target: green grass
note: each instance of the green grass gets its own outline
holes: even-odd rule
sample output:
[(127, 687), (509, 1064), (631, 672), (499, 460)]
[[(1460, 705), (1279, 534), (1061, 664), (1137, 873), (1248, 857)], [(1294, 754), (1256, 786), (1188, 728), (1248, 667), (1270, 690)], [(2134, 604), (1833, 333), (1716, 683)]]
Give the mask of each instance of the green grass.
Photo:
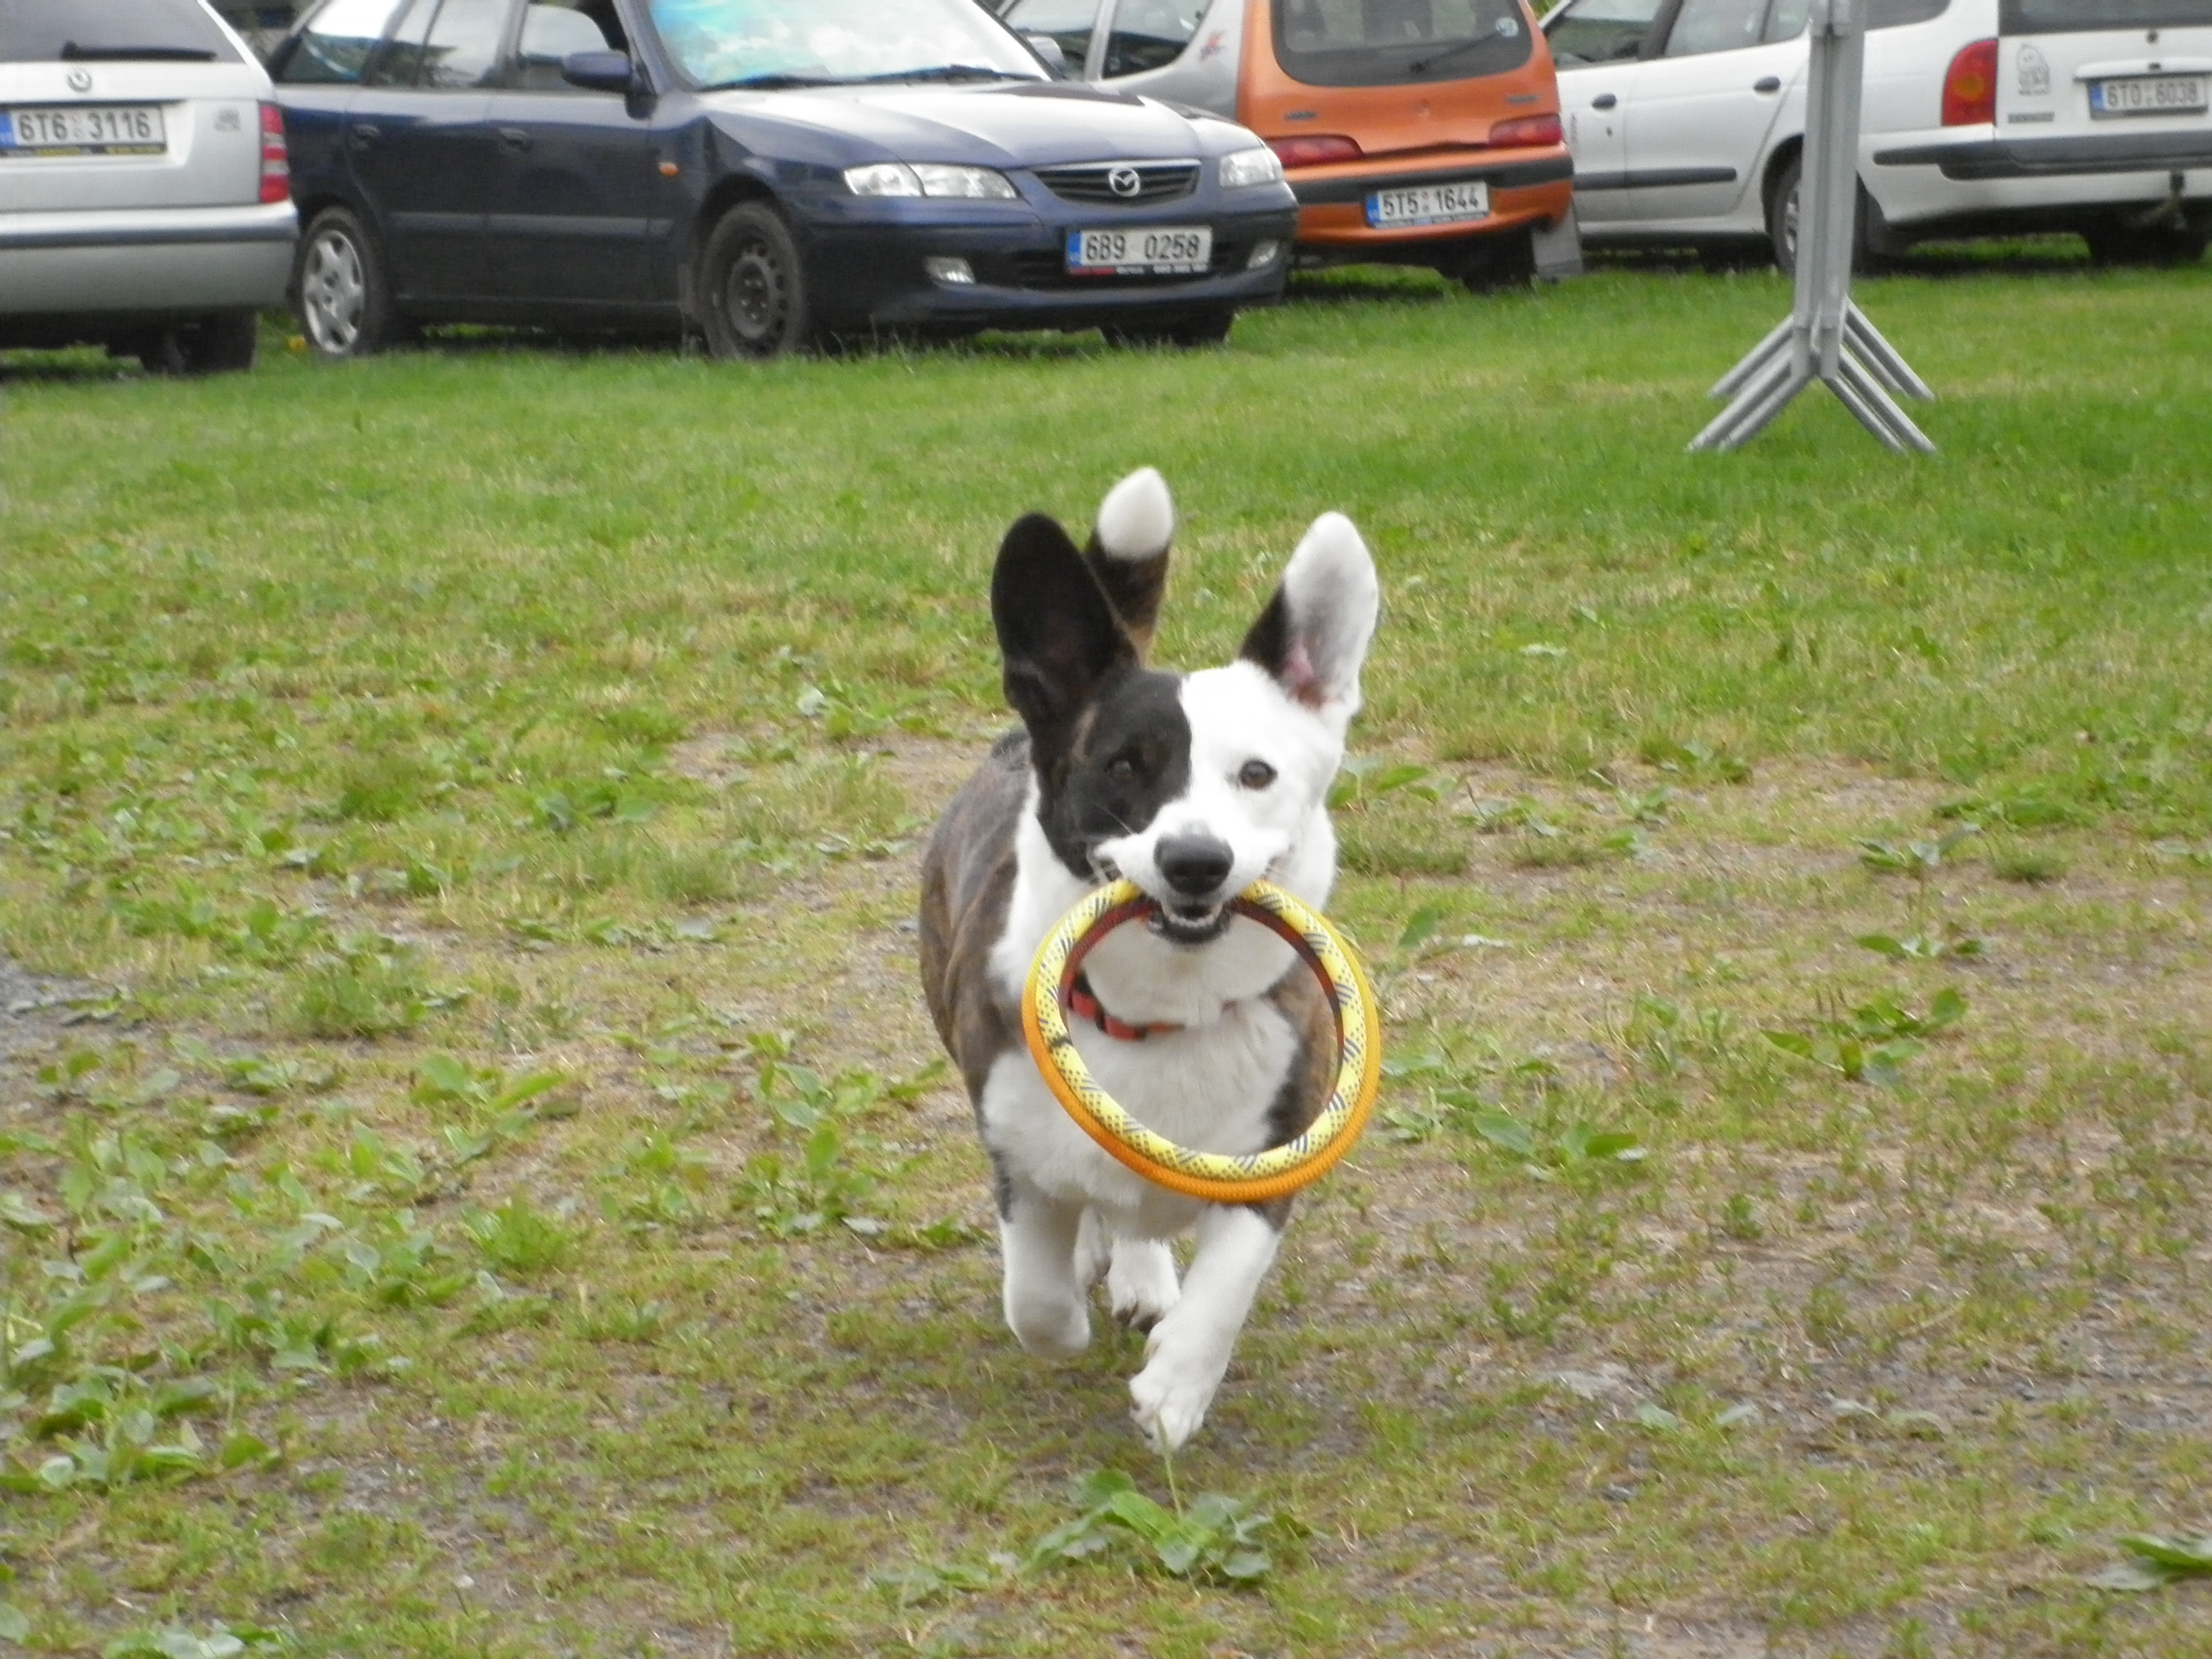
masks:
[[(0, 950), (52, 982), (0, 1030), (0, 1600), (58, 1653), (182, 1624), (321, 1654), (1340, 1653), (2194, 1656), (2212, 1605), (2197, 1581), (2125, 1596), (2089, 1584), (2131, 1531), (2186, 1537), (2212, 1523), (2212, 820), (2211, 306), (2204, 270), (2118, 277), (1975, 259), (1864, 285), (1866, 307), (1942, 398), (1923, 414), (1941, 454), (1899, 460), (1814, 398), (1737, 457), (1688, 457), (1709, 384), (1787, 307), (1775, 279), (1617, 269), (1532, 296), (1472, 300), (1411, 276), (1317, 282), (1216, 354), (1112, 354), (1082, 338), (727, 369), (660, 354), (457, 344), (329, 372), (273, 347), (251, 378), (163, 384), (62, 357), (0, 372)], [(918, 1004), (908, 936), (915, 839), (1001, 721), (983, 592), (999, 532), (1035, 506), (1079, 521), (1115, 477), (1145, 462), (1167, 472), (1185, 520), (1161, 654), (1196, 664), (1230, 650), (1314, 514), (1349, 511), (1377, 550), (1387, 600), (1359, 743), (1401, 763), (1348, 802), (1340, 915), (1377, 969), (1395, 1069), (1376, 1130), (1305, 1207), (1180, 1485), (1289, 1517), (1255, 1585), (1173, 1577), (1139, 1549), (1023, 1566), (1097, 1468), (1170, 1492), (1125, 1419), (1130, 1338), (1056, 1369), (1024, 1359), (1000, 1327), (985, 1166)]]

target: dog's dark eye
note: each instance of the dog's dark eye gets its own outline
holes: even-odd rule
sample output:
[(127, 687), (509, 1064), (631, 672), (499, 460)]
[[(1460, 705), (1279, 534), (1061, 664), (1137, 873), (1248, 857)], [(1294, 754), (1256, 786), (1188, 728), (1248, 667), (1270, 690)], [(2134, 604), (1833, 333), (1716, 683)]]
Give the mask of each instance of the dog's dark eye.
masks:
[(1274, 767), (1261, 760), (1255, 759), (1245, 762), (1237, 776), (1241, 786), (1249, 789), (1259, 790), (1267, 788), (1274, 781), (1278, 775)]
[(1104, 769), (1107, 776), (1117, 783), (1127, 784), (1136, 781), (1139, 775), (1139, 768), (1134, 758), (1127, 755), (1121, 755), (1115, 757), (1108, 763)]

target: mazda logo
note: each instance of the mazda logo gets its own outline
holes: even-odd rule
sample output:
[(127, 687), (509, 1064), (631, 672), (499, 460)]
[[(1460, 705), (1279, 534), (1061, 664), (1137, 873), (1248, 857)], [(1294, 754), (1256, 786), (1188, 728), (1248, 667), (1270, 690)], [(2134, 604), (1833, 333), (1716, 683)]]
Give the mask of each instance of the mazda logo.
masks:
[(1143, 187), (1142, 176), (1136, 167), (1124, 165), (1114, 167), (1107, 173), (1107, 183), (1110, 190), (1118, 197), (1127, 198), (1137, 196)]
[(90, 91), (93, 84), (92, 76), (87, 70), (76, 69), (69, 71), (66, 77), (68, 86), (74, 91), (81, 94)]

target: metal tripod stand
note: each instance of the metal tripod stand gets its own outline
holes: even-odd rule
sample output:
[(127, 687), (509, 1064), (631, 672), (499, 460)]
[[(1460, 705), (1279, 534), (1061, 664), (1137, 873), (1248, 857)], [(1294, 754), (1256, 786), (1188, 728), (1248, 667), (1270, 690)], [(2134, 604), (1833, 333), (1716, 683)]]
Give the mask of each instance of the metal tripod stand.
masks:
[(1936, 447), (1894, 400), (1899, 394), (1932, 400), (1934, 394), (1850, 300), (1866, 0), (1813, 0), (1807, 131), (1802, 163), (1792, 313), (1713, 387), (1711, 396), (1730, 398), (1727, 406), (1687, 447), (1693, 451), (1735, 449), (1763, 430), (1799, 392), (1817, 380), (1826, 384), (1859, 421), (1892, 451), (1931, 453)]

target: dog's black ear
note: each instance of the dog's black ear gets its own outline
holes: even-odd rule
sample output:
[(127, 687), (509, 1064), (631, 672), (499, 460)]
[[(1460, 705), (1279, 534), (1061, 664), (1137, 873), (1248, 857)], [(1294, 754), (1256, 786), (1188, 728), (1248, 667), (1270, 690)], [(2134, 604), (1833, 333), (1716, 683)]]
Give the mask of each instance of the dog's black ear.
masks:
[(1009, 529), (1000, 550), (992, 583), (992, 612), (1003, 659), (1005, 693), (1041, 750), (1057, 748), (1067, 728), (1107, 677), (1137, 665), (1137, 653), (1090, 566), (1059, 523), (1047, 515), (1030, 514)]

